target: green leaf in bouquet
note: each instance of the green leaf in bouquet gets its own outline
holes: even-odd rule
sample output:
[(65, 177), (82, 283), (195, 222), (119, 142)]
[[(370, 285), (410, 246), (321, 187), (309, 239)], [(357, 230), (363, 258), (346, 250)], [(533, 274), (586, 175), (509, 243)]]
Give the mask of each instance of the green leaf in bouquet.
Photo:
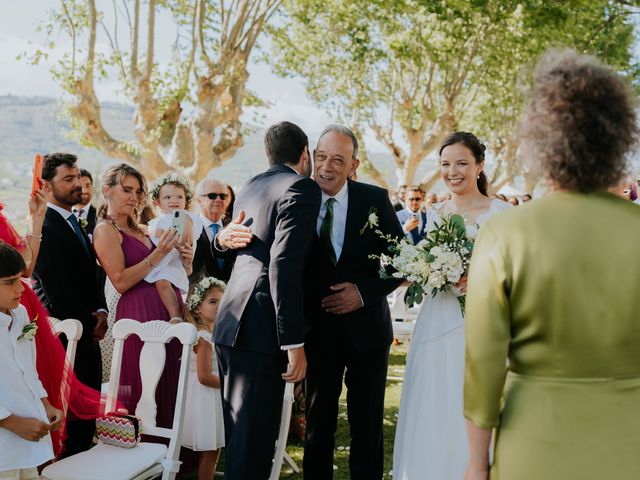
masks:
[(404, 298), (405, 303), (409, 308), (415, 304), (420, 304), (423, 300), (423, 296), (424, 292), (421, 286), (417, 284), (413, 283), (407, 288)]

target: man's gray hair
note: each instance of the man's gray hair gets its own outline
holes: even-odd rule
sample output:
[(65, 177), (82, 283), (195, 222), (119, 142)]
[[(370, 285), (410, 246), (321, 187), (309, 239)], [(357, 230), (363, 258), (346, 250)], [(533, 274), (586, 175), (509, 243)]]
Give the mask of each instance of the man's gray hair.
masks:
[(228, 188), (228, 185), (226, 183), (210, 177), (206, 177), (199, 181), (196, 187), (196, 196), (198, 197), (204, 194), (205, 186), (207, 182), (213, 182), (218, 183), (222, 185), (226, 188)]
[(354, 149), (353, 154), (353, 158), (356, 159), (358, 158), (358, 141), (354, 132), (349, 128), (343, 125), (337, 124), (331, 124), (324, 128), (318, 139), (318, 143), (326, 134), (331, 133), (337, 133), (349, 137), (352, 141)]

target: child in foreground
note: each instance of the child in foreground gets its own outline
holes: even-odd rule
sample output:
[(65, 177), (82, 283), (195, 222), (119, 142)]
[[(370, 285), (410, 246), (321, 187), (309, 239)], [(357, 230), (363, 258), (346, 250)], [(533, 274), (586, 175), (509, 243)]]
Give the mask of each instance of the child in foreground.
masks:
[(23, 258), (16, 250), (0, 241), (0, 480), (27, 480), (39, 478), (36, 468), (54, 457), (50, 431), (58, 430), (62, 421), (62, 412), (48, 403), (47, 395), (37, 375), (36, 368), (36, 354), (34, 338), (37, 331), (36, 323), (29, 319), (25, 308), (19, 303), (24, 287), (20, 279), (26, 268)]
[(220, 450), (224, 445), (224, 430), (219, 371), (212, 341), (212, 335), (218, 307), (226, 286), (225, 283), (213, 277), (206, 277), (190, 285), (186, 306), (186, 319), (198, 329), (198, 339), (194, 349), (197, 358), (190, 366), (182, 441), (182, 445), (200, 453), (199, 470), (199, 480), (209, 480), (213, 478)]
[[(193, 245), (195, 254), (195, 245), (194, 240), (201, 230), (202, 226), (198, 217), (187, 212), (190, 206), (193, 195), (191, 188), (185, 177), (172, 173), (159, 177), (150, 193), (151, 199), (156, 207), (160, 209), (162, 214), (148, 223), (149, 234), (153, 243), (157, 245), (158, 240), (167, 229), (171, 228), (175, 212), (180, 210), (185, 213), (184, 233), (179, 243)], [(174, 249), (144, 278), (147, 282), (154, 283), (161, 299), (168, 312), (172, 322), (182, 321), (181, 308), (175, 288), (186, 294), (189, 286), (188, 275), (192, 270), (192, 265), (183, 265), (179, 252)]]

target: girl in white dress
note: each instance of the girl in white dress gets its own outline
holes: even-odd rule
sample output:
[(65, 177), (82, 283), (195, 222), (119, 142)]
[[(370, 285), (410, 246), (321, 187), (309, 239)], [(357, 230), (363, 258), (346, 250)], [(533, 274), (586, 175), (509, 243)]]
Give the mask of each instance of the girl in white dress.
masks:
[(219, 371), (212, 341), (212, 334), (218, 307), (225, 288), (225, 283), (212, 277), (206, 277), (190, 286), (186, 304), (187, 308), (186, 319), (198, 329), (198, 339), (194, 348), (196, 355), (196, 361), (190, 364), (182, 439), (181, 445), (200, 453), (198, 479), (203, 480), (213, 479), (220, 448), (224, 446), (224, 430)]
[[(148, 229), (152, 242), (157, 245), (160, 237), (167, 229), (171, 228), (175, 211), (182, 210), (187, 214), (185, 221), (184, 235), (179, 243), (192, 245), (195, 253), (195, 240), (202, 230), (202, 225), (198, 216), (185, 211), (189, 209), (193, 195), (192, 190), (186, 178), (174, 173), (170, 173), (157, 179), (150, 193), (150, 197), (155, 206), (163, 213), (149, 222)], [(147, 282), (154, 283), (161, 299), (170, 316), (171, 322), (182, 321), (181, 307), (174, 287), (178, 288), (185, 295), (189, 287), (188, 275), (191, 271), (192, 266), (182, 264), (180, 253), (175, 248), (158, 263), (145, 278)]]
[[(466, 429), (463, 413), (463, 384), (465, 347), (464, 332), (464, 321), (458, 300), (453, 292), (445, 291), (425, 300), (418, 316), (407, 361), (395, 438), (393, 469), (394, 480), (463, 480), (468, 454)], [(427, 231), (432, 230), (441, 217), (457, 213), (465, 218), (468, 236), (474, 239), (479, 225), (493, 213), (512, 206), (504, 202), (490, 199), (487, 194), (487, 180), (483, 172), (485, 147), (472, 133), (457, 132), (446, 138), (439, 150), (441, 177), (453, 197), (443, 203), (438, 210), (432, 209), (427, 212)], [(457, 286), (463, 293), (466, 287), (466, 276)]]

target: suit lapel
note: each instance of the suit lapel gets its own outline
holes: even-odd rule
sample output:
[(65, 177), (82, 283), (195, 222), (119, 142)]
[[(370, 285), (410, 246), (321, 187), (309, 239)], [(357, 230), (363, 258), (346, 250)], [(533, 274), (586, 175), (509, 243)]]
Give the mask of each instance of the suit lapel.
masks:
[(338, 263), (344, 258), (346, 252), (357, 238), (359, 234), (359, 231), (364, 225), (361, 212), (362, 208), (362, 200), (360, 193), (361, 192), (359, 184), (351, 180), (347, 180), (348, 184), (348, 204), (346, 221), (344, 238), (342, 251)]
[[(75, 242), (76, 247), (85, 253), (85, 257), (93, 258), (93, 253), (90, 247), (88, 249), (89, 255), (87, 255), (87, 250), (75, 233), (73, 229), (61, 214), (50, 208), (47, 209), (46, 217), (51, 224), (51, 226), (72, 240), (71, 241)], [(91, 244), (86, 234), (83, 232), (83, 237), (87, 245), (90, 246)]]

